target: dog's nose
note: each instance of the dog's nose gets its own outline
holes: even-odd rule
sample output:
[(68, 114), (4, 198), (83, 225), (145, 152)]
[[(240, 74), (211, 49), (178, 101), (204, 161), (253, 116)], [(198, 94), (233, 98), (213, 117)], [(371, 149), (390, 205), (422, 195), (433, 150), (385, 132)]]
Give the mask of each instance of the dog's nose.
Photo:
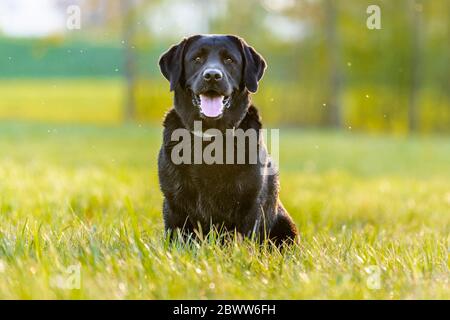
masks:
[(206, 69), (203, 73), (203, 77), (205, 81), (209, 81), (213, 80), (214, 81), (218, 81), (222, 80), (223, 76), (222, 72), (218, 69), (216, 69), (208, 68), (210, 69)]

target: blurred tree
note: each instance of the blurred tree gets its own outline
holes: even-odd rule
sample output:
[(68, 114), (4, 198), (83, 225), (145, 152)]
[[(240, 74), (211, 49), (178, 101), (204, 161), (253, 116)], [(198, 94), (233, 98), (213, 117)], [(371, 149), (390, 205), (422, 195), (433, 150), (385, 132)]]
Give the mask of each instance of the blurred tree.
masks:
[(121, 0), (122, 28), (123, 39), (122, 41), (124, 53), (124, 74), (126, 82), (124, 109), (124, 117), (125, 121), (131, 121), (135, 119), (136, 113), (135, 93), (136, 81), (136, 60), (134, 40), (135, 39), (137, 0)]
[(327, 74), (329, 89), (328, 87), (327, 102), (329, 111), (325, 113), (326, 124), (332, 127), (336, 127), (337, 128), (342, 126), (341, 85), (342, 78), (340, 64), (340, 57), (339, 34), (337, 19), (338, 11), (338, 4), (337, 0), (325, 0), (323, 1), (325, 16), (325, 22), (326, 42), (328, 66), (328, 76)]
[(422, 14), (423, 6), (420, 0), (409, 0), (410, 24), (411, 49), (410, 70), (410, 81), (409, 96), (408, 119), (408, 125), (409, 131), (417, 131), (419, 124), (419, 96), (421, 73), (421, 63), (422, 39), (423, 28), (422, 21)]
[(203, 26), (202, 24), (203, 33), (207, 34), (211, 32), (211, 22), (212, 18), (211, 13), (211, 4), (212, 2), (208, 0), (197, 0), (197, 1), (200, 5), (203, 15), (202, 13), (203, 19), (202, 18)]
[[(232, 33), (243, 37), (267, 59), (269, 67), (264, 78), (264, 87), (254, 97), (266, 120), (273, 123), (298, 126), (342, 126), (346, 122), (355, 129), (381, 131), (448, 131), (450, 127), (450, 101), (448, 57), (450, 51), (448, 14), (450, 1), (396, 0), (374, 0), (369, 3), (351, 0), (154, 0), (55, 0), (59, 5), (61, 15), (66, 15), (67, 5), (80, 4), (82, 11), (82, 29), (38, 39), (0, 39), (0, 51), (10, 59), (0, 59), (1, 77), (34, 76), (66, 76), (70, 77), (91, 76), (111, 77), (124, 76), (123, 118), (127, 120), (148, 118), (159, 119), (170, 102), (170, 95), (165, 88), (156, 63), (160, 54), (183, 35), (200, 32), (221, 33)], [(370, 31), (366, 25), (368, 4), (380, 5), (382, 16), (382, 29)]]

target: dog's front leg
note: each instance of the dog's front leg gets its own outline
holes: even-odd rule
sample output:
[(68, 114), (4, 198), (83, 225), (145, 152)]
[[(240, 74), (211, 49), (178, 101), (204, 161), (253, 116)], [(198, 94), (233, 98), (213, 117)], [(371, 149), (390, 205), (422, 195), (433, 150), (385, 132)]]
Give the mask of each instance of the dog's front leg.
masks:
[(189, 219), (188, 215), (181, 210), (177, 210), (170, 205), (168, 200), (164, 198), (163, 207), (163, 214), (166, 234), (169, 236), (171, 241), (176, 239), (180, 239), (180, 235), (182, 240), (187, 240), (193, 236), (194, 230)]

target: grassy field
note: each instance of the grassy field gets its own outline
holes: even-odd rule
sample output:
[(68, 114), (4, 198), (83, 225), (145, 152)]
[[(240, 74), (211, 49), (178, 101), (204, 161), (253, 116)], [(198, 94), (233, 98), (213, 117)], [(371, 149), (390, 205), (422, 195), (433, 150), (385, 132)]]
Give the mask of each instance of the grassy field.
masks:
[[(170, 245), (164, 240), (161, 213), (161, 195), (157, 184), (156, 157), (160, 141), (160, 127), (126, 126), (60, 125), (2, 121), (0, 129), (0, 298), (146, 298), (151, 299), (278, 298), (282, 299), (323, 298), (380, 298), (384, 299), (435, 298), (450, 299), (449, 266), (450, 196), (450, 145), (448, 137), (421, 137), (407, 138), (363, 135), (351, 131), (340, 133), (281, 129), (281, 197), (301, 231), (301, 244), (282, 254), (271, 248), (237, 240), (220, 247), (214, 237), (188, 247), (178, 244)], [(73, 277), (80, 270), (80, 289), (71, 289)]]

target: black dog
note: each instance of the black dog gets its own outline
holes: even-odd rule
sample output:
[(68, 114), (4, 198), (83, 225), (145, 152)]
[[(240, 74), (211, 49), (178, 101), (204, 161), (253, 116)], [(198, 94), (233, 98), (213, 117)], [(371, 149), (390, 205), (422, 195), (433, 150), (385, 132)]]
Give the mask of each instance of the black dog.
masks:
[[(159, 176), (161, 189), (164, 195), (163, 212), (166, 231), (182, 230), (183, 234), (190, 234), (199, 229), (203, 232), (208, 232), (212, 226), (236, 231), (245, 236), (257, 236), (260, 240), (266, 237), (278, 244), (295, 241), (297, 234), (295, 225), (280, 201), (278, 195), (279, 183), (277, 174), (266, 175), (264, 170), (272, 166), (270, 158), (267, 156), (265, 161), (256, 163), (210, 164), (179, 163), (173, 160), (173, 151), (178, 141), (173, 140), (172, 135), (176, 129), (185, 129), (192, 141), (197, 137), (194, 131), (194, 120), (202, 124), (202, 131), (213, 128), (224, 135), (232, 129), (253, 130), (259, 132), (261, 124), (257, 109), (251, 105), (249, 95), (257, 90), (259, 82), (266, 68), (266, 63), (260, 55), (240, 38), (228, 35), (197, 35), (185, 39), (172, 47), (161, 57), (159, 63), (162, 74), (170, 81), (170, 88), (174, 93), (174, 108), (167, 113), (164, 122), (163, 144), (159, 154)], [(268, 153), (259, 134), (256, 142), (263, 155)], [(201, 144), (202, 150), (209, 144), (202, 140)], [(237, 151), (237, 143), (233, 140), (233, 150)], [(245, 145), (246, 150), (250, 147), (247, 139)], [(190, 146), (188, 151), (198, 152)], [(225, 153), (231, 150), (223, 148)], [(249, 160), (249, 153), (244, 159)], [(190, 159), (191, 155), (183, 154)]]

